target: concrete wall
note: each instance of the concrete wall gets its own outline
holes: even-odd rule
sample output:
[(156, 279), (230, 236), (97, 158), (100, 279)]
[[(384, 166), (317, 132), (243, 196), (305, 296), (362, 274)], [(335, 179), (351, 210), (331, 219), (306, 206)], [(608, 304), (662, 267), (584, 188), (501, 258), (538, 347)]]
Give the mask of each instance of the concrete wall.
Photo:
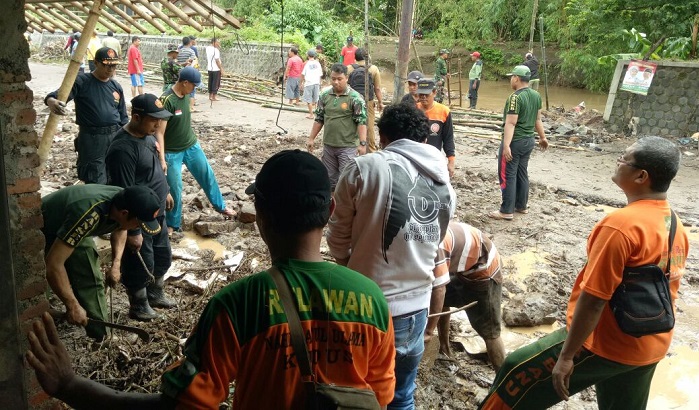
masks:
[(658, 62), (657, 70), (647, 96), (641, 95), (619, 90), (627, 69), (629, 61), (619, 61), (615, 73), (603, 118), (608, 122), (610, 131), (628, 134), (681, 137), (690, 135), (699, 130), (699, 64), (687, 62)]
[(28, 65), (29, 49), (23, 34), (26, 29), (24, 14), (24, 0), (6, 3), (0, 18), (0, 37), (5, 42), (0, 49), (0, 134), (2, 153), (0, 183), (5, 185), (0, 193), (0, 295), (0, 409), (49, 408), (55, 404), (40, 388), (32, 372), (23, 368), (22, 357), (27, 348), (26, 333), (35, 319), (49, 307), (45, 295), (47, 287), (43, 257), (44, 239), (40, 229), (43, 223), (40, 208), (41, 200), (38, 192), (40, 185), (40, 173), (38, 152), (38, 138), (34, 128), (36, 113), (33, 108), (33, 93), (24, 83), (31, 79)]
[[(244, 75), (276, 80), (275, 74), (279, 68), (283, 66), (280, 55), (282, 53), (285, 61), (290, 44), (285, 45), (280, 49), (280, 44), (266, 43), (241, 43), (240, 48), (237, 44), (235, 47), (221, 48), (222, 62), (227, 73)], [(146, 63), (157, 64), (165, 57), (168, 44), (181, 44), (182, 37), (166, 36), (140, 36), (141, 40), (141, 52)], [(66, 33), (57, 34), (43, 33), (32, 36), (33, 42), (41, 47), (49, 42), (59, 41), (64, 44), (67, 37)], [(204, 49), (211, 44), (208, 40), (202, 39), (197, 41), (199, 56), (200, 69), (204, 71), (207, 69), (207, 57)], [(114, 36), (121, 41), (125, 52), (130, 41), (127, 35), (117, 34)], [(100, 38), (107, 37), (100, 34)]]

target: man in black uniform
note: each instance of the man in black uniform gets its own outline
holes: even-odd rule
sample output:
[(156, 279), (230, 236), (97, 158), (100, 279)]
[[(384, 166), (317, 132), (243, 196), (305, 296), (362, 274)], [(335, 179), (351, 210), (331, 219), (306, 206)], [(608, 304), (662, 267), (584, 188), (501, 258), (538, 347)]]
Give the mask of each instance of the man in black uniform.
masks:
[[(118, 55), (115, 50), (107, 47), (101, 47), (95, 54), (96, 70), (90, 73), (79, 73), (69, 95), (67, 101), (75, 100), (76, 122), (80, 128), (78, 135), (75, 141), (75, 149), (78, 154), (77, 164), (78, 178), (86, 183), (93, 183), (106, 184), (107, 180), (105, 165), (105, 156), (113, 134), (120, 128), (128, 122), (123, 90), (120, 84), (112, 78), (119, 61)], [(57, 90), (46, 96), (44, 100), (52, 112), (61, 115), (65, 115), (66, 103), (57, 100)]]
[(417, 85), (418, 81), (425, 76), (419, 71), (411, 71), (407, 77), (408, 93), (403, 96), (400, 102), (403, 103), (411, 103), (416, 105), (418, 104)]
[[(164, 276), (171, 264), (171, 249), (164, 214), (165, 210), (172, 208), (173, 200), (169, 192), (169, 186), (159, 159), (158, 148), (154, 134), (163, 120), (170, 118), (172, 114), (166, 110), (154, 94), (142, 94), (131, 100), (132, 108), (131, 121), (115, 134), (106, 156), (106, 165), (109, 184), (126, 188), (135, 185), (150, 187), (158, 196), (161, 204), (156, 219), (162, 228), (160, 232), (142, 236), (141, 229), (129, 230), (126, 242), (127, 249), (121, 259), (121, 281), (126, 287), (130, 303), (129, 316), (134, 319), (145, 321), (159, 317), (152, 307), (172, 308), (177, 304), (165, 296), (163, 288)], [(148, 269), (143, 268), (142, 257)]]

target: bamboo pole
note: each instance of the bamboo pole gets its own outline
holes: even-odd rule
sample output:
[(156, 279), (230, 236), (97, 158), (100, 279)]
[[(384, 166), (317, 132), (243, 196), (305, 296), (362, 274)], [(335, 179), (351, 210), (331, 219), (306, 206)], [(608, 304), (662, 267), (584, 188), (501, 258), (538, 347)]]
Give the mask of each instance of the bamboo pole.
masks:
[(203, 2), (199, 4), (205, 9), (210, 11), (224, 21), (235, 28), (240, 30), (241, 26), (240, 21), (231, 16), (222, 8), (218, 6), (212, 2)]
[(182, 33), (182, 27), (177, 23), (171, 19), (164, 13), (159, 9), (155, 7), (148, 1), (144, 1), (139, 4), (145, 6), (149, 10), (156, 16), (169, 25), (178, 33)]
[[(83, 35), (80, 39), (73, 55), (70, 60), (69, 65), (62, 83), (57, 93), (57, 99), (60, 101), (66, 101), (76, 78), (91, 36), (87, 35)], [(51, 111), (39, 144), (38, 152), (42, 168), (48, 156), (57, 127), (59, 116)], [(87, 20), (83, 30), (84, 33), (90, 33), (94, 32), (104, 1), (105, 0), (95, 0), (89, 12)]]
[(27, 21), (28, 27), (31, 27), (33, 31), (35, 31), (39, 33), (41, 33), (43, 32), (43, 28), (32, 21)]
[(43, 22), (36, 17), (28, 13), (25, 13), (25, 17), (27, 20), (32, 22), (40, 27), (44, 30), (48, 31), (51, 33), (55, 33), (55, 28)]
[(208, 11), (199, 4), (195, 2), (188, 0), (179, 0), (188, 6), (202, 17), (206, 19), (210, 19), (212, 24), (218, 28), (222, 30), (225, 28), (225, 25), (217, 21), (213, 18), (214, 14), (212, 11)]
[(38, 17), (42, 19), (42, 20), (51, 24), (56, 28), (69, 34), (70, 30), (62, 21), (60, 22), (44, 13), (43, 11), (34, 6), (30, 4), (25, 4), (25, 8), (31, 11)]
[(463, 105), (462, 83), (462, 62), (460, 57), (458, 60), (458, 77), (459, 103), (459, 107), (462, 107)]
[(185, 13), (179, 8), (174, 5), (167, 0), (157, 0), (160, 4), (164, 6), (171, 12), (181, 19), (181, 20), (194, 28), (200, 32), (205, 28)]
[(450, 77), (449, 73), (451, 72), (450, 65), (450, 59), (447, 59), (446, 64), (447, 62), (447, 74), (445, 79), (445, 83), (447, 91), (448, 106), (450, 107), (451, 105), (451, 96), (450, 81)]
[(63, 5), (59, 3), (55, 3), (51, 5), (72, 19), (80, 26), (80, 30), (82, 30), (86, 24), (86, 21), (79, 16), (74, 13), (63, 6)]
[[(144, 34), (148, 34), (148, 29), (143, 26), (122, 10), (114, 4), (111, 0), (106, 0), (104, 4), (108, 7), (122, 18), (131, 24), (131, 25)], [(130, 28), (126, 33), (131, 33)]]
[(118, 0), (118, 2), (125, 5), (130, 8), (133, 12), (137, 14), (148, 22), (152, 25), (158, 30), (162, 33), (166, 31), (166, 28), (162, 25), (156, 20), (152, 18), (149, 14), (142, 11), (138, 6), (133, 4), (130, 0)]
[[(54, 9), (49, 7), (42, 3), (38, 3), (36, 6), (46, 11), (52, 15), (56, 18), (62, 21), (66, 24), (71, 28), (79, 31), (82, 27), (75, 22), (71, 20), (66, 18), (60, 13), (59, 13)], [(26, 5), (29, 6), (29, 4)]]
[[(109, 23), (101, 14), (98, 18), (98, 21), (108, 29), (113, 31), (117, 31), (115, 26)], [(75, 7), (83, 11), (84, 13), (89, 14), (89, 8), (84, 5), (80, 2), (76, 1), (73, 1), (69, 3)], [(119, 22), (116, 18), (108, 14), (106, 14), (110, 20), (113, 19), (117, 21), (119, 27), (122, 27), (123, 23)]]
[(411, 41), (411, 47), (413, 51), (415, 58), (417, 61), (418, 71), (423, 72), (423, 74), (424, 74), (420, 58), (414, 41)]

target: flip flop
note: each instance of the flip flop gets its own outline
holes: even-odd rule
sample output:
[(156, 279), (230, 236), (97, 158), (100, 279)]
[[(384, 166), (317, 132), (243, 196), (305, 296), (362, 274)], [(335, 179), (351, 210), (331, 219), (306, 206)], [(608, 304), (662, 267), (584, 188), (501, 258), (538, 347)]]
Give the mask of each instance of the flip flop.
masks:
[(489, 217), (498, 220), (503, 220), (512, 221), (514, 217), (513, 214), (504, 214), (499, 211), (493, 211), (488, 214)]
[(523, 208), (525, 209), (515, 209), (515, 212), (522, 214), (528, 214), (529, 212), (528, 208)]

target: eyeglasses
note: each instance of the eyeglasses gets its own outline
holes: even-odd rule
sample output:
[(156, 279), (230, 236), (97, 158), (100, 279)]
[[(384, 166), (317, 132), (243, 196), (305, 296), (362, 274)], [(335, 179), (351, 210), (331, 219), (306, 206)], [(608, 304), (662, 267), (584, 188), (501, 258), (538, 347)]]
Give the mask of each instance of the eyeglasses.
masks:
[(641, 169), (641, 167), (640, 167), (636, 164), (628, 161), (623, 158), (623, 155), (620, 155), (617, 159), (617, 163), (625, 165), (639, 169)]

